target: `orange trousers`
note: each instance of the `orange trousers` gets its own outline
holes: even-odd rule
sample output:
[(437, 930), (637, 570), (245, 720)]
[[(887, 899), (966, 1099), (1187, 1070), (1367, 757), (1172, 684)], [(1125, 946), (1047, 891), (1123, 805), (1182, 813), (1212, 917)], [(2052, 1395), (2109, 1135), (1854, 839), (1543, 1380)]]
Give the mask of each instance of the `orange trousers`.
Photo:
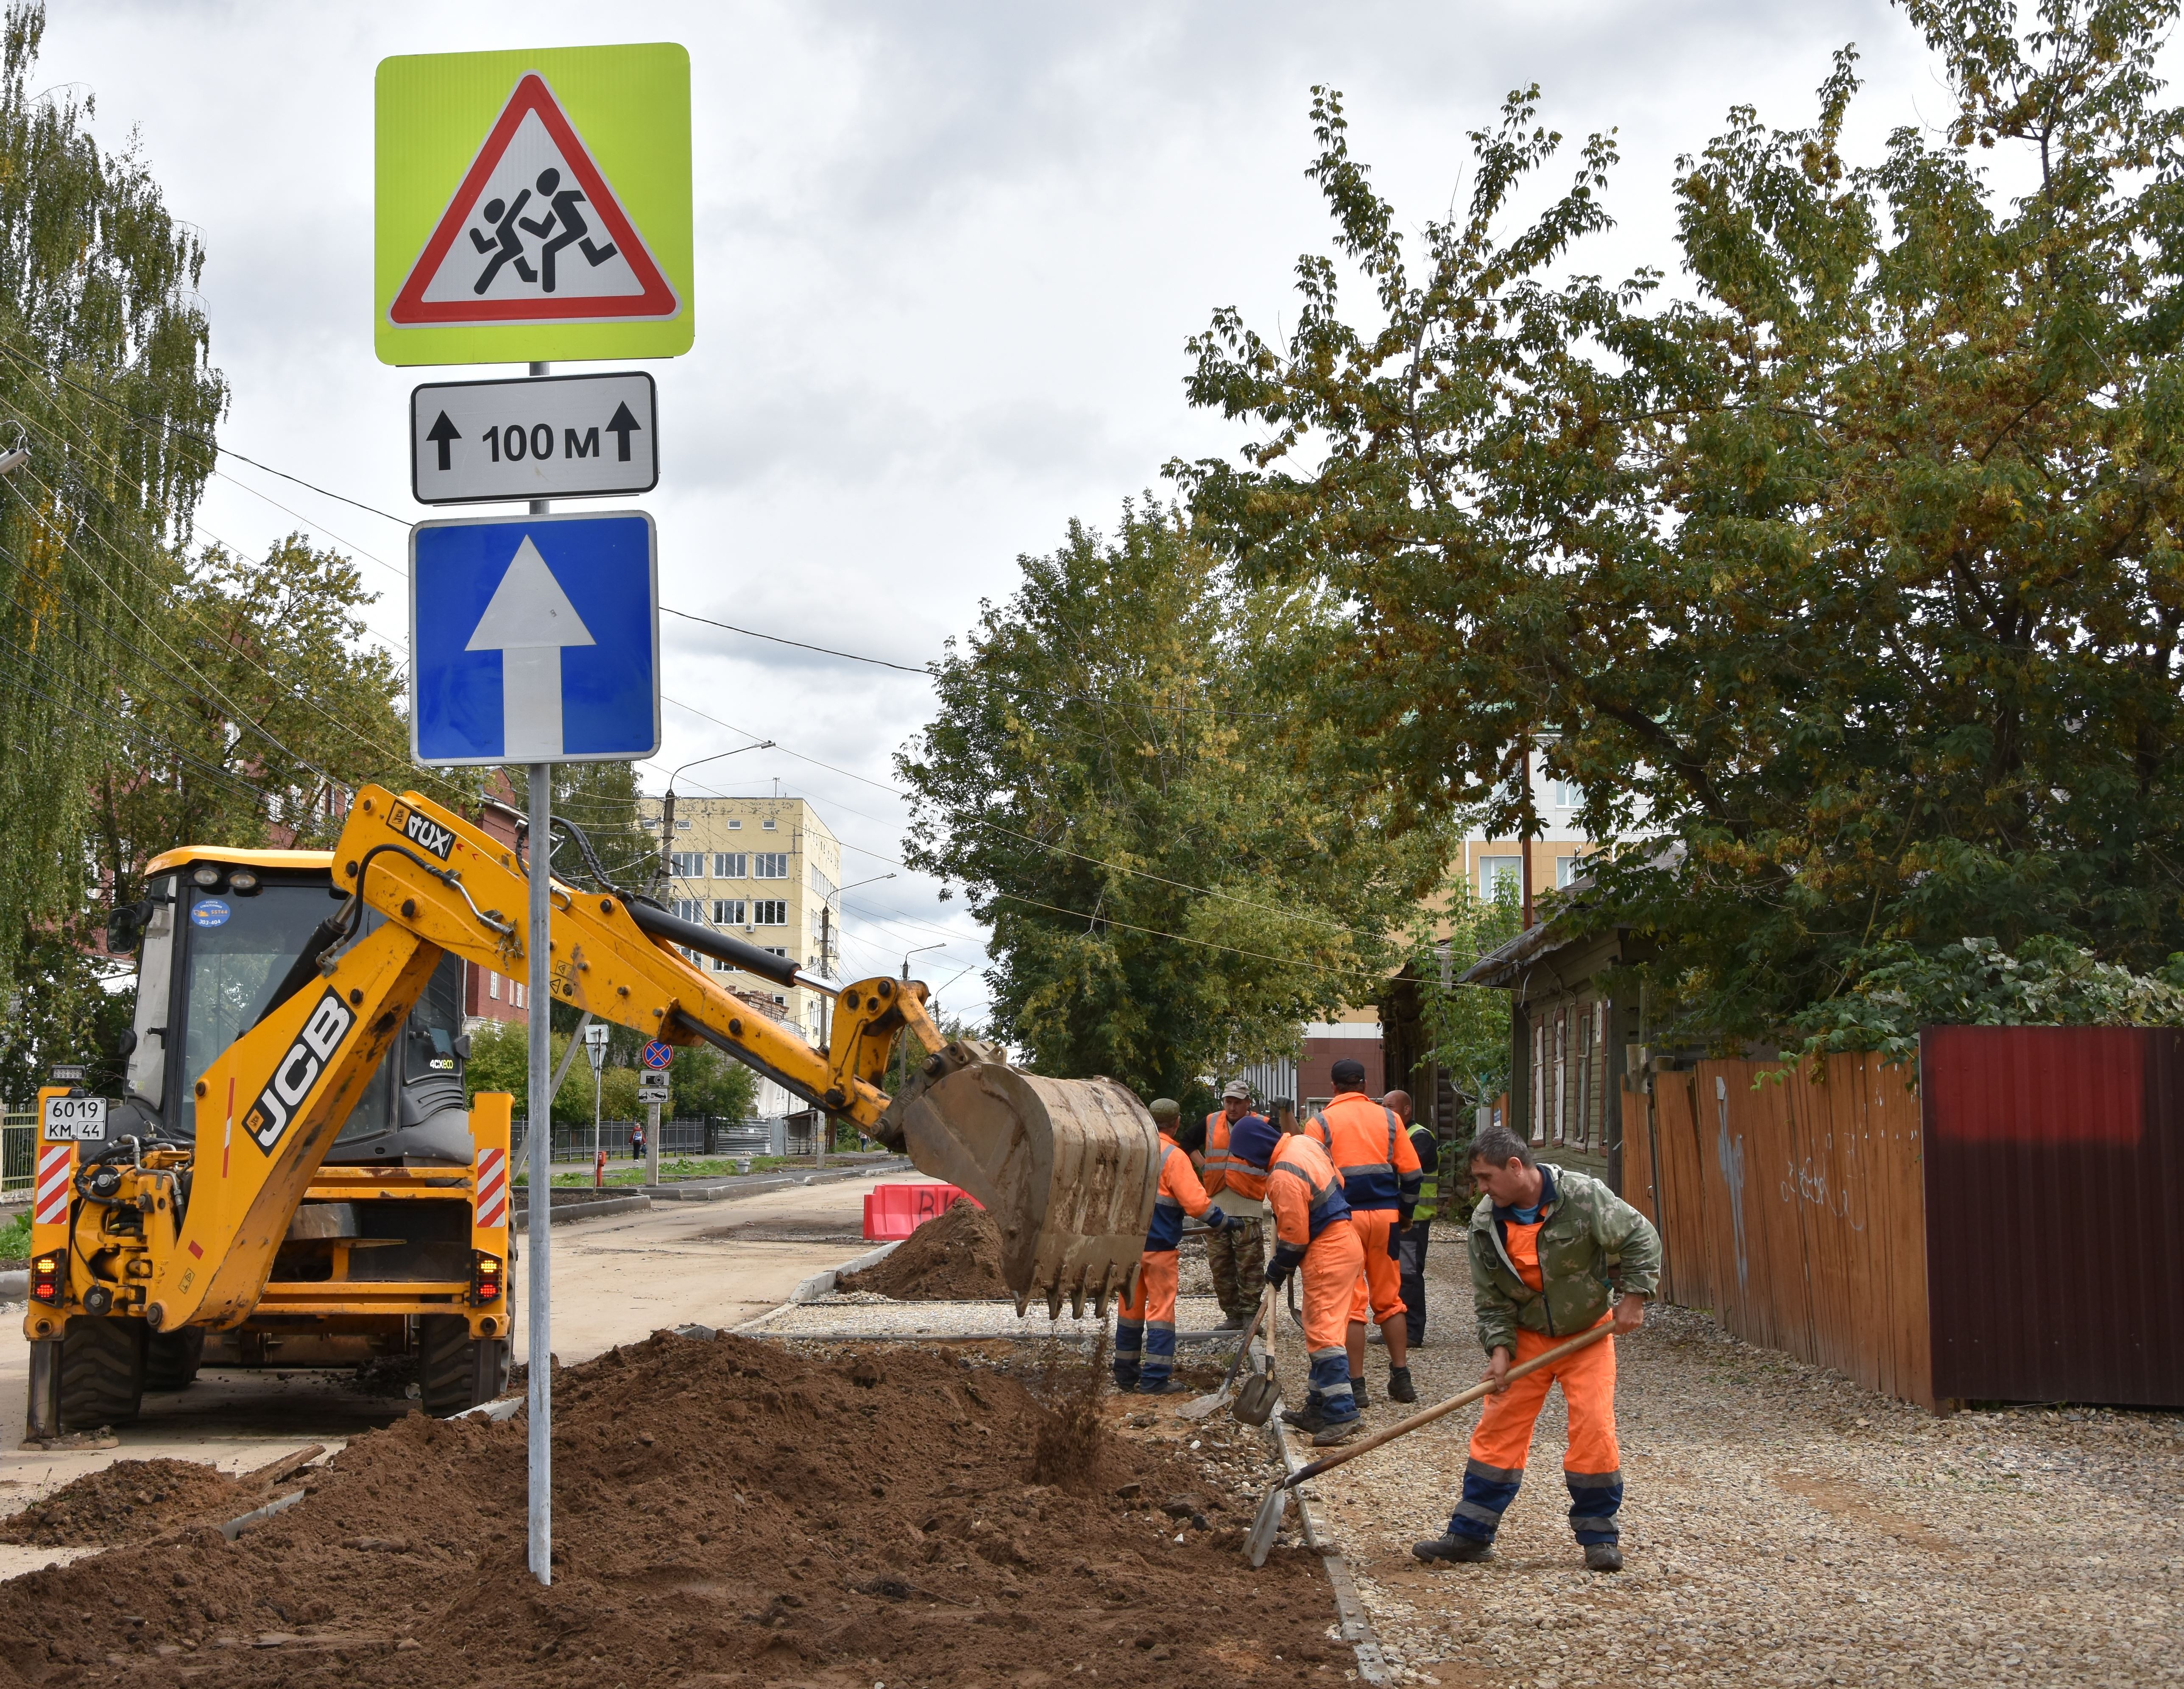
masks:
[(1399, 1214), (1393, 1210), (1352, 1210), (1351, 1217), (1363, 1250), (1361, 1270), (1353, 1282), (1348, 1318), (1352, 1323), (1365, 1323), (1369, 1309), (1373, 1324), (1383, 1324), (1406, 1311), (1401, 1296), (1400, 1262), (1389, 1254), (1390, 1232), (1399, 1229)]
[[(1568, 1472), (1606, 1474), (1619, 1471), (1619, 1449), (1614, 1421), (1615, 1340), (1611, 1336), (1557, 1363), (1513, 1381), (1505, 1394), (1487, 1396), (1470, 1446), (1471, 1458), (1490, 1467), (1518, 1473), (1525, 1467), (1535, 1421), (1552, 1384), (1561, 1384), (1568, 1415), (1568, 1440), (1563, 1466)], [(1513, 1363), (1524, 1363), (1568, 1339), (1518, 1329)]]
[(1302, 1313), (1306, 1348), (1315, 1355), (1329, 1349), (1345, 1349), (1352, 1286), (1361, 1269), (1362, 1245), (1355, 1224), (1339, 1220), (1327, 1226), (1311, 1244), (1298, 1271), (1302, 1281)]

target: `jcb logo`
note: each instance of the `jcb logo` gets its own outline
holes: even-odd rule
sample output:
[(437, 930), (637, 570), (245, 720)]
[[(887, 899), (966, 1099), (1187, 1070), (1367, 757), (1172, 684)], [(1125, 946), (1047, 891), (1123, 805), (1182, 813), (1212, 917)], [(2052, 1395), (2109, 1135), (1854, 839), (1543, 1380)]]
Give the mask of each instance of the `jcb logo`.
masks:
[(449, 857), (454, 836), (451, 829), (410, 808), (407, 805), (397, 803), (390, 809), (387, 818), (389, 826), (420, 847), (444, 861)]
[(355, 1015), (337, 993), (329, 989), (318, 1003), (297, 1038), (276, 1067), (271, 1080), (244, 1118), (245, 1128), (263, 1150), (270, 1154), (292, 1120), (295, 1112), (312, 1091), (339, 1045), (355, 1022)]

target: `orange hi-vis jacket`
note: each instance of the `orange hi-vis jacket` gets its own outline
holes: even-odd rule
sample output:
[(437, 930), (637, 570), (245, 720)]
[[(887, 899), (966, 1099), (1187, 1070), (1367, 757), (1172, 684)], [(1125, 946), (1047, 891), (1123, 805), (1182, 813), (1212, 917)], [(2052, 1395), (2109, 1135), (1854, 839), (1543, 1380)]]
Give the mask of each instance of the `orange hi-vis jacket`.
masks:
[(1275, 1147), (1266, 1178), (1266, 1196), (1273, 1210), (1278, 1245), (1286, 1246), (1293, 1256), (1301, 1256), (1329, 1224), (1349, 1220), (1350, 1207), (1345, 1197), (1342, 1179), (1323, 1147), (1312, 1139), (1295, 1133), (1281, 1139)]
[[(1263, 1198), (1266, 1188), (1266, 1176), (1232, 1153), (1229, 1147), (1233, 1125), (1223, 1110), (1217, 1110), (1206, 1117), (1203, 1186), (1210, 1196), (1231, 1188), (1247, 1198)], [(1234, 1124), (1255, 1117), (1249, 1110)]]
[(1201, 1218), (1212, 1205), (1193, 1169), (1189, 1157), (1172, 1139), (1162, 1134), (1158, 1141), (1161, 1157), (1158, 1187), (1154, 1212), (1145, 1246), (1145, 1252), (1173, 1251), (1179, 1248), (1184, 1214)]
[(1302, 1128), (1324, 1147), (1341, 1176), (1348, 1206), (1356, 1210), (1401, 1210), (1416, 1206), (1423, 1183), (1423, 1168), (1411, 1138), (1392, 1111), (1356, 1091), (1338, 1095)]

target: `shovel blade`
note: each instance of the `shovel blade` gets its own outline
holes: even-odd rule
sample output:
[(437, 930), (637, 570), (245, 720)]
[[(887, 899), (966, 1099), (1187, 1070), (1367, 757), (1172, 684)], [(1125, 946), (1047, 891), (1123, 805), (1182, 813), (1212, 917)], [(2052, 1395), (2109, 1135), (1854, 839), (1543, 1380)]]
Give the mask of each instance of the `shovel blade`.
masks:
[(1262, 1426), (1268, 1423), (1279, 1399), (1279, 1386), (1270, 1374), (1256, 1374), (1245, 1380), (1231, 1408), (1233, 1417), (1240, 1423), (1252, 1426)]
[(1248, 1564), (1255, 1569), (1262, 1567), (1279, 1534), (1290, 1498), (1290, 1491), (1284, 1486), (1278, 1486), (1268, 1492), (1261, 1502), (1245, 1546)]
[(1214, 1391), (1190, 1401), (1177, 1410), (1178, 1417), (1194, 1421), (1207, 1418), (1220, 1408), (1226, 1397), (1226, 1385)]

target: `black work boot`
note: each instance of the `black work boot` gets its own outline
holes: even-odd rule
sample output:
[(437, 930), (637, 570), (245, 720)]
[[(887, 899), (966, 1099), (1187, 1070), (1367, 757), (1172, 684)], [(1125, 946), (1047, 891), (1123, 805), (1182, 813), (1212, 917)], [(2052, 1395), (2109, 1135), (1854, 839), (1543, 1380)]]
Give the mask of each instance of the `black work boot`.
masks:
[(1362, 1411), (1369, 1406), (1365, 1386), (1365, 1381), (1361, 1378), (1352, 1378), (1349, 1382), (1353, 1400), (1357, 1407)]
[(1588, 1570), (1598, 1572), (1619, 1572), (1624, 1565), (1618, 1545), (1613, 1542), (1599, 1542), (1585, 1545), (1585, 1559)]
[(1387, 1393), (1391, 1402), (1401, 1404), (1413, 1404), (1418, 1399), (1408, 1367), (1390, 1368)]
[(1280, 1416), (1284, 1422), (1302, 1432), (1313, 1435), (1326, 1428), (1329, 1422), (1323, 1410), (1318, 1403), (1308, 1402), (1301, 1408), (1284, 1410)]
[(1472, 1563), (1486, 1561), (1492, 1558), (1492, 1542), (1468, 1536), (1448, 1535), (1416, 1542), (1411, 1551), (1414, 1557), (1424, 1562), (1444, 1561), (1454, 1563)]

